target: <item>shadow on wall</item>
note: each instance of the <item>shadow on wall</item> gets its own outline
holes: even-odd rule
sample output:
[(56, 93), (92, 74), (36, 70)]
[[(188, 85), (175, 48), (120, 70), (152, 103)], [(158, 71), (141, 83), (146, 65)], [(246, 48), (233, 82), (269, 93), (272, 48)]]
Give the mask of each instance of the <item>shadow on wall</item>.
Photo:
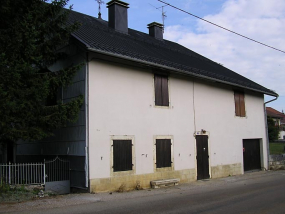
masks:
[(12, 141), (8, 140), (4, 141), (0, 144), (0, 163), (14, 163), (15, 161), (15, 148), (14, 144), (15, 145)]
[(3, 154), (3, 146), (0, 142), (0, 163), (3, 163), (4, 162), (3, 157), (4, 159)]

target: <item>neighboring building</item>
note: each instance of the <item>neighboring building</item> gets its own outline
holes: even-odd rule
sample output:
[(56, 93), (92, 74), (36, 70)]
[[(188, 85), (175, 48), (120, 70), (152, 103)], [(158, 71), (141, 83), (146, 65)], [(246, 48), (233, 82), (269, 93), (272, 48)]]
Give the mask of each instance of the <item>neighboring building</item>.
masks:
[(266, 107), (266, 110), (267, 116), (271, 117), (275, 122), (275, 126), (279, 128), (279, 139), (285, 139), (285, 114), (274, 109), (270, 107)]
[(71, 187), (87, 188), (92, 192), (117, 190), (121, 185), (130, 190), (136, 186), (149, 187), (151, 180), (174, 178), (180, 178), (180, 182), (188, 182), (200, 179), (224, 177), (231, 175), (243, 174), (247, 170), (268, 168), (268, 158), (265, 119), (264, 94), (277, 97), (276, 93), (178, 44), (163, 39), (162, 25), (157, 23), (148, 24), (149, 34), (144, 33), (128, 28), (127, 13), (128, 3), (114, 0), (108, 3), (109, 13), (109, 22), (76, 12), (70, 13), (70, 22), (78, 21), (83, 24), (78, 31), (73, 34), (70, 44), (65, 50), (71, 55), (67, 61), (56, 64), (55, 68), (66, 66), (72, 63), (85, 62), (86, 64), (78, 73), (72, 85), (63, 91), (60, 95), (63, 101), (67, 101), (81, 94), (85, 96), (85, 104), (82, 108), (78, 122), (55, 132), (55, 137), (47, 139), (41, 143), (30, 143), (22, 142), (17, 145), (17, 161), (46, 158), (56, 155), (67, 158), (71, 161)]

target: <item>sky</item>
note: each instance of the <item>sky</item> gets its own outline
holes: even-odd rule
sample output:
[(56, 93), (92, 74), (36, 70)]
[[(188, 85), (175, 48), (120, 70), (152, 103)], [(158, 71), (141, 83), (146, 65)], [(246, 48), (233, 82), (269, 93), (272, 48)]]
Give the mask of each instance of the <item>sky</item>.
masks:
[[(253, 42), (221, 29), (210, 24), (173, 8), (165, 5), (164, 9), (166, 13), (164, 39), (176, 42), (244, 76), (265, 87), (275, 91), (279, 94), (279, 99), (266, 105), (280, 111), (285, 110), (285, 53), (277, 51)], [(285, 20), (285, 0), (162, 0), (168, 3), (209, 21), (229, 29), (245, 36), (281, 50), (285, 52), (285, 32), (284, 28)], [(147, 23), (155, 22), (162, 23), (162, 13), (161, 8), (164, 4), (156, 0), (122, 0), (129, 3), (128, 16), (129, 28), (148, 33)], [(98, 3), (94, 0), (70, 0), (69, 5), (73, 4), (73, 10), (96, 17), (98, 16)], [(108, 10), (104, 3), (101, 7), (102, 18), (108, 21)], [(273, 99), (275, 97), (265, 96), (265, 102)], [(106, 4), (110, 0), (104, 0)]]

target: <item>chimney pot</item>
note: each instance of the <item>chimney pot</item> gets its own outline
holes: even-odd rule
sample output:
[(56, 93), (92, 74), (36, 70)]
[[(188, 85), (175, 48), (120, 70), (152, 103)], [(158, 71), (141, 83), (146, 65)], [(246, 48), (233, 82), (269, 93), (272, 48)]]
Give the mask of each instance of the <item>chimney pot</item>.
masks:
[(107, 4), (109, 20), (109, 27), (110, 27), (120, 32), (128, 34), (128, 18), (127, 9), (129, 8), (128, 6), (129, 4), (119, 0), (113, 0), (107, 3)]
[(149, 31), (149, 35), (157, 39), (163, 40), (163, 25), (159, 23), (155, 22), (151, 22), (153, 23), (148, 24)]

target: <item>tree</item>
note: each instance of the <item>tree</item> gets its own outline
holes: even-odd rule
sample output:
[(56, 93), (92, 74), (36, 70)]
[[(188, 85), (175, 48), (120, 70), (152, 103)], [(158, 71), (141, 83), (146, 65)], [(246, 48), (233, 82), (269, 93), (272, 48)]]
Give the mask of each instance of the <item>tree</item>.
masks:
[(276, 141), (274, 140), (278, 140), (279, 132), (279, 127), (275, 125), (275, 121), (270, 117), (267, 117), (268, 132), (269, 142)]
[(83, 95), (67, 103), (62, 103), (55, 95), (60, 89), (68, 86), (71, 82), (76, 72), (82, 65), (71, 65), (67, 68), (54, 71), (50, 71), (50, 66), (67, 56), (58, 50), (68, 44), (71, 32), (77, 29), (78, 23), (67, 24), (69, 10), (64, 8), (67, 4), (69, 0), (54, 0), (50, 3), (46, 0), (2, 0), (0, 7), (0, 99), (0, 142), (9, 141), (15, 142), (20, 139), (32, 141), (39, 140), (52, 135), (54, 130), (64, 126), (68, 123), (76, 120), (81, 106), (83, 102)]

